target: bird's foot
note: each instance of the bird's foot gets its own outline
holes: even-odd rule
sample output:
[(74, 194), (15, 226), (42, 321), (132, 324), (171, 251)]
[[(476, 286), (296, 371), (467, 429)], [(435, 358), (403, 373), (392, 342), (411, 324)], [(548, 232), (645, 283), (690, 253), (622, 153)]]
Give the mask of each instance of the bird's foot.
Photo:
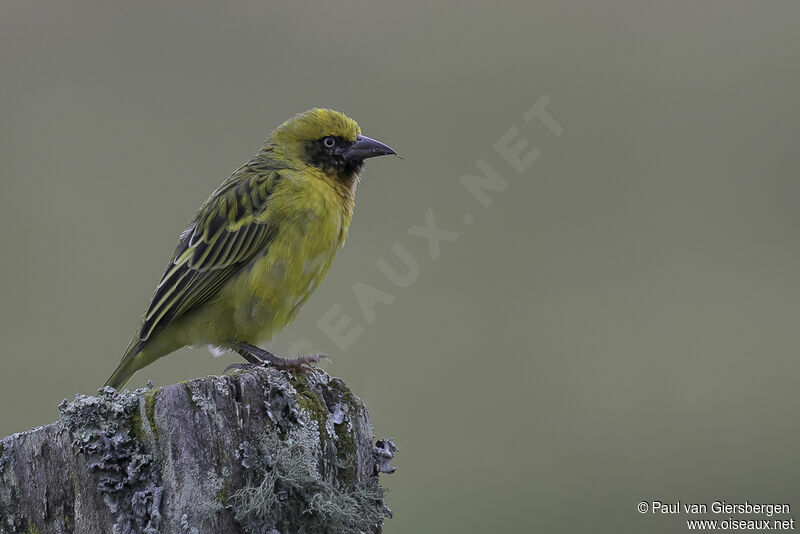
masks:
[(250, 369), (256, 367), (268, 365), (281, 370), (287, 370), (306, 371), (312, 369), (311, 364), (316, 364), (322, 359), (331, 360), (325, 354), (317, 354), (300, 356), (296, 358), (283, 358), (263, 349), (247, 343), (237, 343), (234, 349), (250, 363), (246, 364), (231, 364), (226, 369), (234, 368), (241, 369)]

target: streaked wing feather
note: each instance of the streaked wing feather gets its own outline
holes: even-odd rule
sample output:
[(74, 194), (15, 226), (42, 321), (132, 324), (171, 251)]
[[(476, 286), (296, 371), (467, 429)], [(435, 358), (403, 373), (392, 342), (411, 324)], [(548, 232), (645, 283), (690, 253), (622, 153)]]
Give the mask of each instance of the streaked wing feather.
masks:
[(181, 235), (179, 242), (146, 311), (139, 333), (138, 347), (141, 347), (173, 321), (211, 299), (227, 280), (268, 245), (277, 230), (276, 224), (258, 218), (267, 205), (269, 194), (280, 177), (275, 170), (246, 179), (237, 179), (236, 173), (204, 204), (194, 221)]

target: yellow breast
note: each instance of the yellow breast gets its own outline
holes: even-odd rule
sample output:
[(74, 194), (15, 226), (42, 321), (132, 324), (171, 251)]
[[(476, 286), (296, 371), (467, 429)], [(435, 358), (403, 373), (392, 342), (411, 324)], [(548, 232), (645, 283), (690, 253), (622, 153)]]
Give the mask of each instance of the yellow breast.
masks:
[(229, 321), (239, 340), (255, 343), (266, 341), (292, 321), (299, 310), (324, 277), (337, 251), (345, 241), (352, 212), (352, 204), (348, 206), (334, 188), (319, 176), (312, 173), (286, 173), (273, 193), (265, 216), (267, 223), (277, 225), (276, 235), (266, 249), (221, 290), (214, 308), (218, 310), (218, 320)]

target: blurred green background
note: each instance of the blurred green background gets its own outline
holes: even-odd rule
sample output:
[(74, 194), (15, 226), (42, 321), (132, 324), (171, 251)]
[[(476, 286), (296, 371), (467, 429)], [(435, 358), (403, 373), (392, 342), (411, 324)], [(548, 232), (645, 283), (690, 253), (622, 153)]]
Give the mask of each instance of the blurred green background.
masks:
[[(316, 105), (338, 108), (359, 121), (365, 133), (389, 143), (406, 157), (370, 161), (360, 187), (350, 238), (319, 290), (273, 348), (290, 352), (304, 338), (334, 358), (327, 371), (342, 377), (368, 403), (377, 436), (394, 436), (400, 447), (396, 474), (384, 478), (394, 515), (385, 532), (684, 532), (686, 518), (643, 516), (634, 509), (640, 500), (779, 502), (800, 509), (798, 445), (800, 271), (800, 142), (800, 4), (793, 2), (425, 2), (268, 5), (264, 2), (106, 2), (5, 0), (0, 8), (0, 234), (3, 253), (0, 281), (0, 436), (54, 421), (61, 399), (95, 391), (113, 370), (180, 234), (194, 211), (224, 177), (255, 153), (272, 128), (295, 113)], [(182, 350), (139, 373), (130, 385), (163, 384), (221, 371), (233, 358), (214, 359), (204, 350)], [(459, 183), (482, 157), (509, 182), (485, 208)], [(499, 156), (492, 145), (512, 126), (542, 155), (520, 175)], [(335, 304), (364, 332), (342, 351), (320, 330), (316, 321)], [(394, 287), (375, 266), (380, 257), (401, 268), (391, 249), (398, 242), (419, 261), (419, 277), (407, 288)], [(426, 240), (408, 233), (432, 209), (439, 227), (459, 234), (432, 261)], [(352, 292), (358, 281), (392, 294), (394, 302), (375, 306), (375, 322), (368, 323)], [(521, 114), (543, 96), (564, 133), (556, 138), (537, 120), (526, 125)]]

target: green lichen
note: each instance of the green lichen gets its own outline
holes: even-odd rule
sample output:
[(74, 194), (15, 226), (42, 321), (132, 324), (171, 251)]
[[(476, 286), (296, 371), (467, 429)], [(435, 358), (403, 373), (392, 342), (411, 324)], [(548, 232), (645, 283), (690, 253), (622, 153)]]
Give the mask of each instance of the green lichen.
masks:
[(158, 441), (158, 430), (155, 419), (155, 407), (158, 394), (160, 390), (156, 389), (152, 389), (145, 394), (145, 415), (151, 428), (152, 433), (155, 440)]
[(353, 416), (360, 416), (362, 403), (349, 389), (344, 388), (342, 392), (342, 402), (349, 407), (349, 413)]
[(131, 421), (131, 431), (134, 437), (140, 442), (144, 442), (147, 438), (147, 436), (142, 423), (142, 419), (141, 415), (137, 412), (132, 416)]
[(28, 521), (28, 534), (40, 534), (40, 532), (38, 526), (33, 522), (29, 520)]
[(228, 493), (229, 491), (228, 481), (226, 479), (223, 483), (222, 487), (217, 493), (217, 499), (221, 504), (226, 505), (229, 497)]
[(72, 530), (72, 526), (71, 521), (66, 509), (62, 508), (62, 512), (65, 525), (67, 531), (71, 531)]
[(307, 413), (311, 421), (316, 423), (321, 436), (327, 435), (326, 427), (329, 414), (329, 411), (320, 393), (309, 386), (308, 379), (303, 373), (293, 374), (290, 380), (296, 392), (296, 401), (299, 408)]
[(320, 432), (324, 433), (329, 412), (319, 395), (313, 392), (298, 392), (296, 399), (299, 408), (307, 412), (311, 420), (317, 423)]
[(352, 435), (347, 429), (345, 424), (335, 425), (335, 430), (337, 438), (336, 459), (337, 478), (347, 486), (353, 486), (357, 480), (356, 457), (356, 444)]

